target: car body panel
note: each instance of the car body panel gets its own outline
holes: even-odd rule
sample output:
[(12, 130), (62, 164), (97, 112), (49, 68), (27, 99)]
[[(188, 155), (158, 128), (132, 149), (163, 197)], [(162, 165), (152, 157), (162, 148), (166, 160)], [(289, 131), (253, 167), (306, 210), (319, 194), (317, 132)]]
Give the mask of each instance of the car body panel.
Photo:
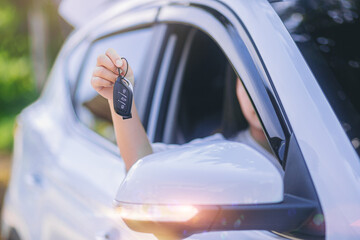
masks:
[[(360, 215), (360, 206), (357, 202), (360, 197), (359, 187), (360, 181), (360, 163), (358, 157), (318, 84), (297, 47), (278, 16), (268, 3), (268, 1), (243, 1), (243, 6), (235, 4), (231, 1), (225, 1), (241, 18), (261, 55), (262, 59), (283, 106), (301, 149), (315, 186), (323, 208), (326, 225), (326, 233), (327, 239), (338, 239), (343, 233), (350, 239), (360, 235), (360, 228), (355, 225)], [(260, 7), (264, 12), (259, 12)], [(275, 56), (278, 61), (273, 61)]]

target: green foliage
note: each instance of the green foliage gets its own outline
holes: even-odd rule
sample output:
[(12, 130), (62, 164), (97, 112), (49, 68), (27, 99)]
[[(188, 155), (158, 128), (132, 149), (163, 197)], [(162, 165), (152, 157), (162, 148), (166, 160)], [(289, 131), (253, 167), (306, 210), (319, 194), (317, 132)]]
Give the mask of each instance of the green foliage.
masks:
[(0, 131), (1, 135), (0, 140), (0, 153), (9, 151), (12, 147), (13, 138), (14, 126), (16, 115), (7, 115), (7, 116), (0, 118)]
[(13, 128), (15, 117), (24, 107), (36, 99), (37, 95), (35, 87), (31, 65), (26, 17), (24, 13), (24, 9), (15, 6), (13, 1), (9, 0), (1, 0), (0, 5), (0, 91), (0, 152), (7, 151), (11, 151), (13, 136)]
[[(22, 0), (0, 0), (0, 152), (10, 152), (12, 147), (13, 135), (13, 127), (16, 116), (22, 109), (33, 102), (39, 95), (36, 88), (30, 53), (30, 37), (28, 29), (28, 12), (31, 7), (37, 6), (34, 1)], [(71, 30), (71, 27), (63, 22), (57, 13), (57, 9), (55, 1), (41, 1), (40, 7), (46, 18), (47, 29), (49, 32), (47, 35), (48, 41), (44, 47), (48, 53), (48, 65), (51, 66), (60, 47), (65, 38)]]
[(31, 68), (30, 62), (27, 56), (20, 57), (16, 58), (12, 57), (8, 57), (0, 50), (0, 99), (1, 111), (0, 116), (4, 114), (15, 113), (19, 111), (22, 108), (30, 102), (33, 101), (36, 96), (34, 85), (32, 78)]

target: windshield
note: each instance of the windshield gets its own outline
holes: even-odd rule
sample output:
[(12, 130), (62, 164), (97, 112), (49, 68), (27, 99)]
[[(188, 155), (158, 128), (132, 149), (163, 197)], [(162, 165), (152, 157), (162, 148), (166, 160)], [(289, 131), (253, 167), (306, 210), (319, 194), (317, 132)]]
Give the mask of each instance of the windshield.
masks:
[(360, 1), (356, 0), (319, 0), (315, 1), (311, 0), (291, 0), (282, 2), (272, 3), (273, 7), (280, 17), (293, 38), (316, 78), (319, 84), (336, 114), (352, 144), (360, 157), (360, 44)]

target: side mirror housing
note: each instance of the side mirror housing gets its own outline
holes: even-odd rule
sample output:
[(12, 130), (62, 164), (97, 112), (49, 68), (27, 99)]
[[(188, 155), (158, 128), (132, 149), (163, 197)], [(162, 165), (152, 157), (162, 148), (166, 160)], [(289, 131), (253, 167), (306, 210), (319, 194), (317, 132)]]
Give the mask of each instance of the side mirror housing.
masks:
[(252, 230), (256, 229), (280, 231), (289, 231), (296, 228), (302, 224), (315, 208), (311, 201), (284, 194), (282, 177), (274, 165), (260, 153), (244, 144), (227, 141), (213, 141), (215, 142), (182, 147), (148, 156), (138, 161), (131, 169), (119, 189), (115, 201), (117, 210), (127, 225), (135, 231), (153, 233), (160, 239), (179, 239), (200, 232), (226, 230)]

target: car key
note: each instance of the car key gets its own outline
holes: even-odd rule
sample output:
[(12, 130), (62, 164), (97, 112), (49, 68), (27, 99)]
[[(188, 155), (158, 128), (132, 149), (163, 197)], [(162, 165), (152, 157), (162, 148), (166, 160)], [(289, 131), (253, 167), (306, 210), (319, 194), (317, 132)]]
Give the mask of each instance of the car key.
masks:
[[(131, 110), (132, 106), (133, 92), (133, 88), (131, 82), (127, 79), (125, 78), (127, 71), (126, 72), (123, 78), (120, 73), (121, 73), (120, 68), (118, 68), (119, 74), (119, 75), (116, 80), (113, 89), (113, 101), (114, 109), (116, 113), (123, 117), (123, 119), (128, 119), (132, 118)], [(125, 58), (126, 62), (128, 61)]]

